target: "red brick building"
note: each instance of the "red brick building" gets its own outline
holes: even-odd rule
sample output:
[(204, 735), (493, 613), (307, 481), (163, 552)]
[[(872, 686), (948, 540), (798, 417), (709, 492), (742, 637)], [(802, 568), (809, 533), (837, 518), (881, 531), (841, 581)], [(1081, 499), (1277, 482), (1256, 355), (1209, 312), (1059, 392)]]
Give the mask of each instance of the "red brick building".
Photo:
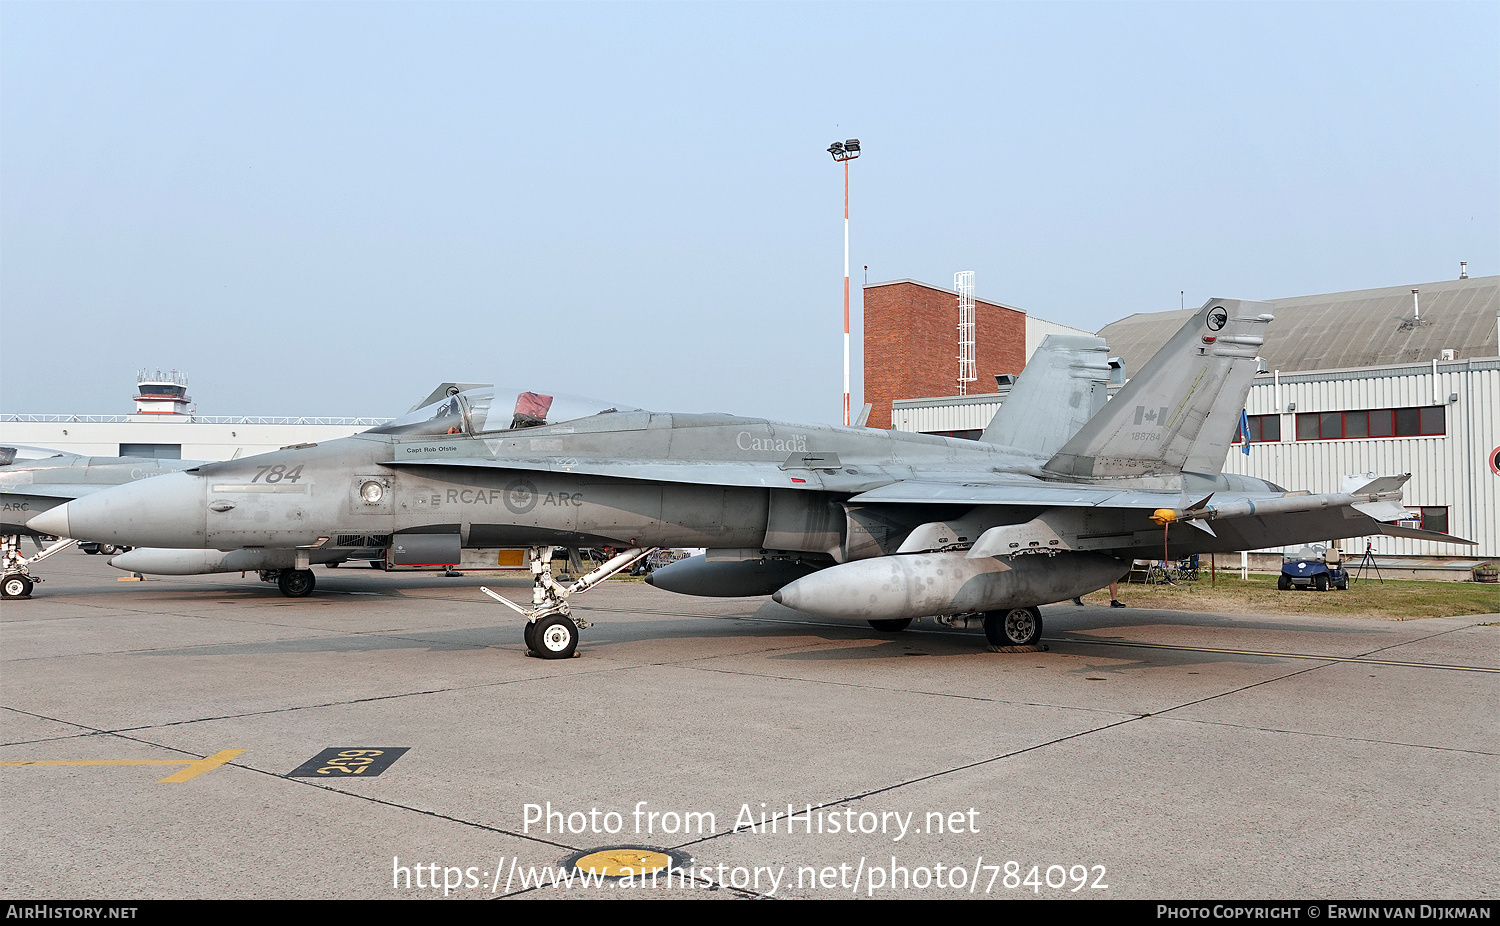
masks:
[[(864, 402), (873, 405), (867, 427), (890, 429), (892, 401), (899, 399), (956, 395), (958, 391), (958, 295), (953, 291), (910, 280), (865, 285), (863, 292)], [(1027, 315), (1020, 310), (975, 299), (975, 365), (977, 381), (969, 385), (969, 394), (996, 393), (995, 374), (1020, 373), (1027, 356)]]

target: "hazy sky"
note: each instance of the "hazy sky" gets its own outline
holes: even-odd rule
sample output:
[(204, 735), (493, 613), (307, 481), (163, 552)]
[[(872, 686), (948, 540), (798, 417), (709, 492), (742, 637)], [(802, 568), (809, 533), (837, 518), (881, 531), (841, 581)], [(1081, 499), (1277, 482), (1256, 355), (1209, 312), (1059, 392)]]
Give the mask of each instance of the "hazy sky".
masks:
[(827, 144), (858, 136), (866, 152), (852, 165), (855, 399), (859, 403), (858, 284), (909, 277), (949, 287), (955, 270), (976, 270), (978, 296), (1091, 331), (1121, 316), (1224, 297), (1271, 298), (1455, 278), (1462, 259), (1474, 276), (1500, 273), (1500, 4), (766, 3), (6, 3), (0, 21), (0, 412), (125, 413), (138, 366), (184, 369), (203, 415), (397, 415), (444, 379), (480, 380), (592, 395), (661, 410), (713, 411), (836, 423), (841, 405), (842, 184)]

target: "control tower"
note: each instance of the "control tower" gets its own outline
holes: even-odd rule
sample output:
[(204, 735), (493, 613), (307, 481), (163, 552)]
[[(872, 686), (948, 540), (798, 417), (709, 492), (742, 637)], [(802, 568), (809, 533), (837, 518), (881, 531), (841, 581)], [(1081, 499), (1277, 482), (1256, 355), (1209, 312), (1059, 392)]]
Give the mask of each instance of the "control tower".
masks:
[(136, 404), (135, 415), (191, 415), (190, 398), (186, 393), (187, 381), (186, 375), (174, 369), (165, 375), (159, 370), (153, 371), (142, 369), (137, 374), (137, 393), (134, 398)]

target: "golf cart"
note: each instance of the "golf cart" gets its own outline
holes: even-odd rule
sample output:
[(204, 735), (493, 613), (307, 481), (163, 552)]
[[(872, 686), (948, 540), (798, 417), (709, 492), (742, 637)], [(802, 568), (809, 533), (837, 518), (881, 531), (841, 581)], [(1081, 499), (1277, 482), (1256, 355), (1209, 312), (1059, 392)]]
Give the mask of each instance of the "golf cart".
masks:
[(1321, 543), (1313, 543), (1294, 548), (1285, 548), (1283, 552), (1283, 563), (1277, 586), (1279, 590), (1302, 589), (1313, 589), (1324, 592), (1331, 587), (1341, 590), (1348, 589), (1349, 575), (1343, 566), (1341, 552), (1335, 547)]

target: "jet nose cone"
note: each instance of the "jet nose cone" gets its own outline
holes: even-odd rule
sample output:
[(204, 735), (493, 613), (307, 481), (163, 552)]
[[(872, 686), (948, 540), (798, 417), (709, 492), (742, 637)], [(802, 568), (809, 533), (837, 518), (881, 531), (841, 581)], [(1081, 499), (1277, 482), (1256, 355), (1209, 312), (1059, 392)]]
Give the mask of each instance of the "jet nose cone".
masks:
[(38, 533), (66, 537), (71, 537), (69, 525), (68, 504), (64, 504), (52, 508), (32, 518), (26, 522), (27, 528)]
[(27, 526), (34, 530), (85, 540), (153, 547), (191, 548), (204, 546), (206, 517), (204, 479), (184, 473), (173, 473), (109, 488), (83, 496), (34, 517)]

